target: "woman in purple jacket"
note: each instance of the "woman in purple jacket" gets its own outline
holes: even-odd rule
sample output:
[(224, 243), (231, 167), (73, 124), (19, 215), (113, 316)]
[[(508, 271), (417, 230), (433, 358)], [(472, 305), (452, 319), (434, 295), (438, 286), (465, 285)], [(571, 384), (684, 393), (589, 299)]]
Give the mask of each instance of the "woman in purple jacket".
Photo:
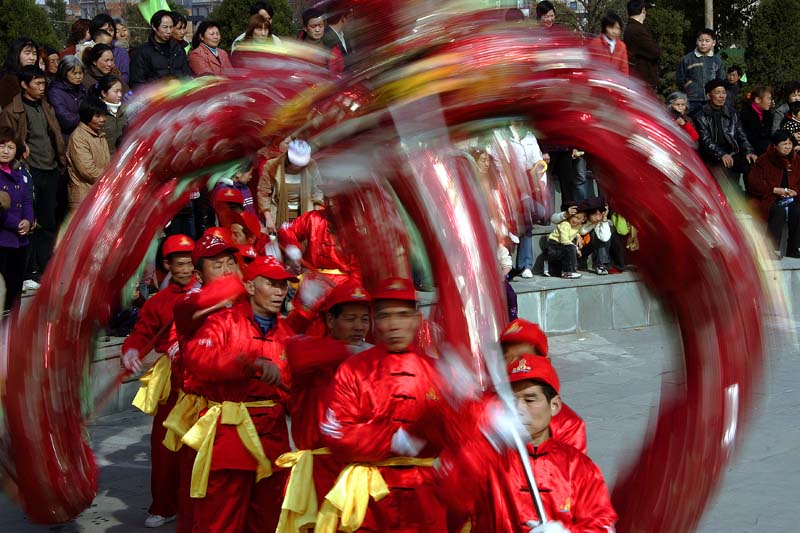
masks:
[(33, 210), (28, 180), (25, 174), (20, 170), (16, 159), (23, 145), (16, 137), (14, 130), (7, 127), (0, 127), (0, 196), (3, 201), (0, 207), (0, 274), (5, 279), (6, 288), (5, 309), (9, 309), (21, 292), (25, 270), (29, 234), (34, 220)]
[(77, 56), (71, 55), (61, 59), (56, 73), (54, 82), (48, 87), (46, 93), (47, 99), (53, 108), (59, 122), (66, 146), (70, 135), (80, 123), (79, 112), (80, 103), (88, 96), (88, 90), (82, 84), (84, 76), (84, 65)]

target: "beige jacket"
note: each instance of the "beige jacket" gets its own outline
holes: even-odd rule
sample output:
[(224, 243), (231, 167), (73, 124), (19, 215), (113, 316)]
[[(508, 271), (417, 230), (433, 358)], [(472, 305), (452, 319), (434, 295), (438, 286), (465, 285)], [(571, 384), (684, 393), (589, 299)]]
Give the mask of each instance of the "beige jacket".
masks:
[(94, 183), (101, 177), (110, 161), (109, 149), (103, 133), (96, 133), (82, 121), (70, 136), (67, 151), (67, 156), (69, 180), (68, 186), (70, 211), (76, 209), (89, 192)]
[[(264, 166), (262, 174), (257, 187), (257, 203), (259, 214), (269, 213), (277, 229), (282, 223), (287, 221), (288, 205), (288, 198), (285, 187), (285, 163), (288, 155), (284, 153), (278, 157), (268, 160)], [(315, 203), (321, 204), (323, 200), (323, 194), (319, 187), (321, 178), (316, 164), (312, 159), (309, 164), (301, 170), (300, 205), (300, 214), (313, 210)]]

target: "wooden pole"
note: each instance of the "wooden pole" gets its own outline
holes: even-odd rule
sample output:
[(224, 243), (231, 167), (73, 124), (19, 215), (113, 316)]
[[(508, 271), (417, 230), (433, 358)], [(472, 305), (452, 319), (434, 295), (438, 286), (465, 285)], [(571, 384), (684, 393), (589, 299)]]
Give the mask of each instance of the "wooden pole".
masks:
[(714, 29), (713, 3), (713, 0), (705, 0), (704, 4), (706, 5), (704, 10), (705, 14), (705, 26), (708, 28)]

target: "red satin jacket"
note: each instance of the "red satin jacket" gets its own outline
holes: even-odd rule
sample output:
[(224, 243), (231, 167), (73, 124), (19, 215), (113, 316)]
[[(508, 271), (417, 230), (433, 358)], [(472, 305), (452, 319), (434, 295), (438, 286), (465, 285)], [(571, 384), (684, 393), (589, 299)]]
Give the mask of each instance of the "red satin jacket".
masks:
[[(337, 459), (345, 463), (378, 461), (398, 455), (391, 450), (391, 438), (400, 427), (413, 428), (427, 413), (442, 410), (446, 402), (442, 397), (442, 388), (432, 359), (412, 349), (403, 353), (389, 353), (384, 346), (380, 345), (349, 358), (341, 363), (330, 387), (328, 408), (321, 426), (322, 437)], [(365, 530), (403, 532), (442, 532), (447, 530), (445, 510), (436, 499), (432, 467), (380, 467), (380, 471), (390, 490), (390, 495), (378, 502), (371, 501), (363, 526)], [(429, 444), (418, 455), (421, 459), (438, 457), (441, 448)]]
[(279, 230), (278, 235), (279, 244), (283, 247), (290, 245), (296, 246), (302, 250), (301, 243), (306, 242), (304, 257), (314, 268), (319, 269), (339, 270), (352, 276), (357, 276), (360, 280), (360, 273), (354, 258), (347, 255), (343, 250), (335, 234), (331, 233), (328, 220), (325, 215), (324, 210), (315, 210), (304, 213), (286, 227)]
[(581, 417), (565, 404), (562, 401), (562, 407), (559, 413), (551, 418), (550, 429), (552, 438), (561, 442), (572, 446), (582, 453), (587, 455), (587, 440), (585, 424)]
[[(288, 433), (285, 418), (288, 395), (285, 390), (262, 382), (256, 374), (253, 364), (258, 356), (276, 364), (281, 371), (283, 382), (288, 387), (290, 379), (284, 350), (285, 340), (294, 334), (280, 321), (264, 336), (255, 322), (251, 311), (243, 312), (243, 306), (234, 306), (213, 313), (206, 318), (201, 326), (182, 348), (185, 390), (215, 402), (229, 401), (236, 402), (271, 400), (279, 404), (274, 407), (250, 408), (249, 411), (267, 456), (271, 461), (289, 450)], [(256, 470), (257, 463), (241, 442), (236, 427), (219, 424), (213, 449), (212, 470), (229, 469)]]
[[(484, 533), (528, 533), (527, 521), (539, 520), (518, 454), (512, 449), (498, 455), (485, 439), (480, 438), (461, 449), (443, 452), (437, 474), (440, 498), (451, 508), (466, 512), (472, 510), (473, 521), (472, 530)], [(608, 491), (599, 468), (586, 456), (570, 446), (550, 438), (538, 447), (528, 446), (529, 458), (548, 520), (561, 521), (571, 533), (614, 533), (617, 515), (611, 504)]]

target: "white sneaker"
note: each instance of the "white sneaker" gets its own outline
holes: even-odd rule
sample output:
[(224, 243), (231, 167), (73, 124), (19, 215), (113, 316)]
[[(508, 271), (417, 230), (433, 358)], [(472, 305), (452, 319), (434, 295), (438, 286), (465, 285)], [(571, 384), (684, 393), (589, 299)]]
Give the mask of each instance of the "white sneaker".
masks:
[(173, 521), (177, 518), (175, 515), (168, 517), (158, 515), (154, 515), (150, 514), (145, 520), (144, 525), (147, 528), (157, 528)]
[(526, 268), (521, 272), (520, 277), (527, 279), (533, 278), (533, 275), (530, 269)]
[(24, 291), (28, 291), (37, 290), (40, 288), (40, 284), (35, 281), (31, 279), (27, 280), (24, 280), (22, 287)]
[(562, 278), (567, 279), (578, 279), (582, 277), (582, 274), (577, 272), (566, 272), (562, 273)]

